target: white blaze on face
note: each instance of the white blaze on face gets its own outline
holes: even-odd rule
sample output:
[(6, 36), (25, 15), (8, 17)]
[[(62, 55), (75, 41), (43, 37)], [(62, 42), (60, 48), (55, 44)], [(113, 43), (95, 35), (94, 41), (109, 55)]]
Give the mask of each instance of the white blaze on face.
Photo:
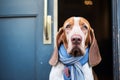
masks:
[[(82, 18), (78, 17), (74, 17), (73, 22), (74, 20), (72, 27), (72, 29), (67, 31), (66, 30), (66, 35), (68, 43), (68, 45), (67, 52), (70, 53), (74, 46), (73, 45), (71, 40), (72, 36), (79, 35), (77, 36), (81, 36), (82, 40), (79, 46), (78, 44), (78, 46), (83, 52), (85, 49), (85, 35), (81, 29), (80, 23), (80, 19)], [(68, 25), (70, 23), (68, 22), (64, 25)]]

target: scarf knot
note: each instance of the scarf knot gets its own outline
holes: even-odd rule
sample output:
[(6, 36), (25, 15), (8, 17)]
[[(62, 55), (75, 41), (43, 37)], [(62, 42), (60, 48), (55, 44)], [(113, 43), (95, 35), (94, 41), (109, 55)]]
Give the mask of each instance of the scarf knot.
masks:
[(59, 54), (60, 60), (63, 64), (67, 65), (66, 66), (70, 71), (70, 76), (69, 77), (65, 76), (65, 73), (64, 76), (64, 80), (81, 80), (79, 79), (84, 80), (85, 80), (84, 75), (82, 70), (82, 66), (86, 63), (88, 62), (89, 52), (89, 48), (87, 48), (84, 56), (74, 57), (67, 53), (67, 52), (63, 44), (59, 47)]

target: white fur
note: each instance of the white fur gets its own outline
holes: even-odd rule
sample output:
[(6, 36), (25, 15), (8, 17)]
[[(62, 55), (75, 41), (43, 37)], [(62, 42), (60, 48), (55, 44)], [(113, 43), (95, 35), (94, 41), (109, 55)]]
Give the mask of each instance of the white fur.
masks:
[(50, 80), (64, 80), (63, 75), (64, 65), (62, 63), (58, 62), (56, 66), (52, 66), (52, 68), (50, 72), (49, 79)]
[[(63, 75), (64, 65), (61, 63), (59, 61), (57, 65), (52, 67), (49, 78), (49, 80), (64, 80)], [(84, 76), (85, 76), (85, 80), (94, 80), (92, 72), (92, 66), (91, 68), (87, 62), (85, 65), (84, 64), (82, 68), (83, 72)]]

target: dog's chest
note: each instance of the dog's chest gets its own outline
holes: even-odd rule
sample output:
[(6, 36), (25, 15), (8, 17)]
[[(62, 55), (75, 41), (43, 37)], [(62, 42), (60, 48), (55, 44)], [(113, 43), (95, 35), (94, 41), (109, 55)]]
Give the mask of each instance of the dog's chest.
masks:
[[(63, 73), (64, 68), (65, 66), (61, 63), (60, 62), (55, 66), (53, 66), (51, 72), (50, 73), (49, 80), (64, 80)], [(92, 72), (92, 67), (89, 67), (89, 64), (87, 62), (85, 65), (84, 64), (82, 68), (85, 79), (86, 80), (94, 80)]]

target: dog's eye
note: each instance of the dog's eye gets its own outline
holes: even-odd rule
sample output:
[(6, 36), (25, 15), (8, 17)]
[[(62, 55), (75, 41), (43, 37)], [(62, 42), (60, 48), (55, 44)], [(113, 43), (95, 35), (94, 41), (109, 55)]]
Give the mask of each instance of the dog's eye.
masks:
[(89, 28), (85, 25), (83, 25), (83, 29), (87, 29)]
[(69, 24), (65, 27), (67, 28), (71, 28), (71, 25)]

